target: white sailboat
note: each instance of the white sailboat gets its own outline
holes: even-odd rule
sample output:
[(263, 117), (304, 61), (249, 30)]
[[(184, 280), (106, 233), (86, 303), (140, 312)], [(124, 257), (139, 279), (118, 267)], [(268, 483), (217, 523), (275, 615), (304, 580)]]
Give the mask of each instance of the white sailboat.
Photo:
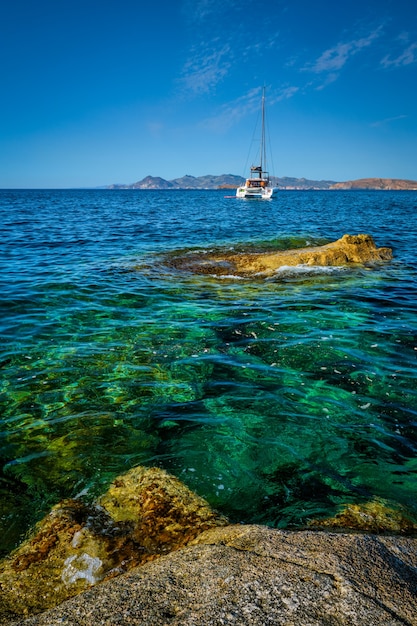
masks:
[(265, 129), (265, 86), (262, 95), (262, 125), (261, 134), (260, 157), (260, 161), (259, 165), (252, 165), (250, 169), (250, 175), (246, 180), (245, 184), (237, 188), (236, 193), (237, 198), (271, 199), (278, 190), (272, 184), (266, 166), (266, 152)]

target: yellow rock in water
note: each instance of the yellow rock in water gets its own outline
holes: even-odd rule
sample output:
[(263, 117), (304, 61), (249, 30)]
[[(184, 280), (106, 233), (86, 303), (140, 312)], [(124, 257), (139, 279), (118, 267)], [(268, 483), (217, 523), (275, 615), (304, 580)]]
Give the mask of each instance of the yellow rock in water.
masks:
[(222, 254), (217, 252), (211, 253), (188, 253), (182, 256), (170, 256), (169, 264), (177, 269), (188, 271), (198, 274), (226, 275), (230, 274), (246, 277), (256, 275), (267, 276), (272, 274), (281, 267), (302, 265), (315, 266), (344, 266), (353, 264), (386, 261), (392, 259), (392, 249), (385, 247), (377, 248), (372, 237), (366, 234), (359, 234), (355, 236), (345, 234), (341, 239), (322, 246), (310, 247), (279, 251), (256, 253), (237, 253), (226, 251)]
[(105, 494), (99, 499), (99, 503), (117, 523), (132, 523), (132, 538), (140, 544), (149, 557), (172, 551), (186, 544), (204, 530), (227, 523), (225, 519), (215, 514), (206, 501), (190, 491), (180, 480), (159, 469), (138, 467), (116, 479)]
[(314, 520), (308, 525), (312, 527), (329, 529), (333, 528), (348, 529), (367, 532), (376, 533), (413, 534), (417, 531), (417, 524), (406, 510), (398, 505), (391, 504), (387, 501), (377, 498), (368, 502), (360, 504), (348, 504), (338, 513), (334, 517), (321, 520)]
[(38, 524), (32, 536), (0, 564), (0, 618), (41, 612), (101, 581), (106, 580), (137, 566), (183, 546), (203, 531), (216, 526), (228, 524), (226, 519), (216, 514), (203, 499), (197, 496), (178, 480), (161, 469), (137, 467), (117, 478), (98, 502), (89, 505), (77, 500), (67, 500), (60, 503)]

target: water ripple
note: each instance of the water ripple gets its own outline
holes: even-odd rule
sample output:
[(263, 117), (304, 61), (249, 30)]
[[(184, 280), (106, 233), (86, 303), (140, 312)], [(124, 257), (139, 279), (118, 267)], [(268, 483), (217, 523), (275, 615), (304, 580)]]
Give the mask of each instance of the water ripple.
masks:
[[(416, 195), (408, 192), (336, 193), (283, 192), (276, 203), (238, 203), (225, 199), (221, 192), (133, 192), (128, 191), (0, 191), (0, 215), (5, 228), (0, 266), (0, 335), (0, 388), (2, 459), (0, 474), (0, 530), (4, 531), (5, 553), (56, 500), (82, 492), (99, 493), (115, 475), (136, 464), (157, 464), (176, 474), (233, 520), (260, 522), (282, 527), (303, 525), (313, 517), (333, 514), (340, 503), (381, 496), (415, 509), (417, 490), (417, 403), (416, 382), (417, 326), (416, 322), (417, 270), (414, 256)], [(335, 270), (282, 270), (269, 281), (182, 275), (160, 262), (168, 254), (222, 247), (255, 250), (310, 245), (369, 230), (379, 245), (392, 245), (395, 259), (378, 267)]]

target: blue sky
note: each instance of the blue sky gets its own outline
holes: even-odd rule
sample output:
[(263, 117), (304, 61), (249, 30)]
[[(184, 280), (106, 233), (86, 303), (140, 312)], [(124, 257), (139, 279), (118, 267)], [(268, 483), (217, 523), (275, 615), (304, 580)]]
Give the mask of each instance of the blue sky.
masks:
[(274, 175), (339, 181), (364, 177), (388, 177), (417, 179), (417, 2), (413, 0), (315, 0), (175, 0), (137, 1), (129, 0), (7, 0), (0, 7), (1, 96), (0, 101), (0, 188), (82, 187), (134, 182), (150, 175), (171, 179), (183, 176), (230, 173), (243, 175), (259, 111), (261, 88), (267, 86), (267, 115), (272, 157), (269, 167)]

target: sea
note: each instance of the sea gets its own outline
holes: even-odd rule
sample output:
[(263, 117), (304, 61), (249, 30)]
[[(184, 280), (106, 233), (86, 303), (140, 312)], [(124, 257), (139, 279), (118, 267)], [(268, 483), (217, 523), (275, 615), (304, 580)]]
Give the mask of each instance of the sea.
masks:
[[(177, 477), (233, 522), (265, 524), (276, 528), (304, 528), (313, 520), (334, 516), (345, 505), (376, 500), (402, 507), (417, 515), (417, 219), (417, 191), (282, 191), (271, 201), (237, 200), (222, 190), (93, 190), (0, 190), (0, 555), (8, 554), (55, 504), (66, 498), (95, 499), (115, 477), (138, 465), (163, 468)], [(347, 234), (370, 233), (378, 246), (392, 247), (394, 260), (363, 266), (341, 267), (283, 267), (270, 277), (198, 275), (177, 269), (169, 261), (172, 256), (211, 251), (267, 251), (321, 245)]]

